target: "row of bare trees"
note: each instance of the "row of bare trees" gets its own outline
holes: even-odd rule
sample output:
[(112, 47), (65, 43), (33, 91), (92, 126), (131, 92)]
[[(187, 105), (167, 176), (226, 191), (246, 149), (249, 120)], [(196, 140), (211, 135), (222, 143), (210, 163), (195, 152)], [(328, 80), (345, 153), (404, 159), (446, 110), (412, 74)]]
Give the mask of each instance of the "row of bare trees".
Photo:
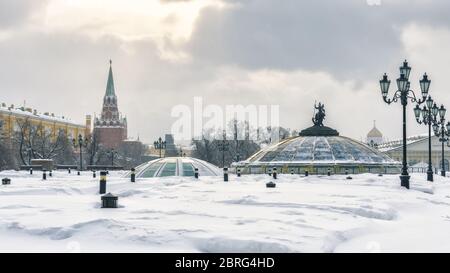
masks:
[[(0, 169), (16, 169), (21, 165), (30, 165), (33, 159), (52, 159), (56, 164), (65, 165), (72, 165), (79, 164), (78, 149), (74, 148), (72, 141), (68, 135), (62, 130), (55, 132), (46, 128), (42, 125), (32, 123), (29, 118), (25, 118), (16, 120), (14, 132), (11, 136), (7, 137), (4, 135), (0, 135)], [(127, 145), (122, 145), (115, 151), (103, 147), (99, 141), (98, 135), (94, 132), (90, 138), (87, 146), (82, 150), (85, 156), (83, 159), (83, 165), (109, 165), (114, 161), (115, 166), (123, 166), (127, 168), (138, 165), (141, 161), (146, 149), (144, 145), (134, 145), (131, 150)]]
[[(194, 157), (207, 161), (218, 166), (229, 166), (234, 162), (246, 159), (256, 152), (262, 147), (271, 143), (279, 139), (284, 139), (298, 134), (299, 132), (280, 127), (274, 128), (269, 127), (265, 128), (250, 128), (248, 121), (241, 121), (233, 120), (229, 122), (225, 131), (219, 129), (215, 130), (210, 128), (205, 130), (200, 139), (192, 139), (193, 153)], [(276, 140), (274, 135), (276, 132)], [(222, 148), (226, 145), (226, 149)]]

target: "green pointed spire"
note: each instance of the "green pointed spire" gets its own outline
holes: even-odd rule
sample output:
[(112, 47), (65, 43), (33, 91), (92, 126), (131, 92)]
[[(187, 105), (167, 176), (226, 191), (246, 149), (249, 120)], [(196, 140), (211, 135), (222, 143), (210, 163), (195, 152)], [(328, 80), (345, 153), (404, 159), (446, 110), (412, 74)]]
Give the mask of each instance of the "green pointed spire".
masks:
[(104, 96), (115, 96), (115, 90), (113, 77), (112, 68), (112, 62), (110, 59), (110, 66), (108, 78), (106, 90), (106, 95)]

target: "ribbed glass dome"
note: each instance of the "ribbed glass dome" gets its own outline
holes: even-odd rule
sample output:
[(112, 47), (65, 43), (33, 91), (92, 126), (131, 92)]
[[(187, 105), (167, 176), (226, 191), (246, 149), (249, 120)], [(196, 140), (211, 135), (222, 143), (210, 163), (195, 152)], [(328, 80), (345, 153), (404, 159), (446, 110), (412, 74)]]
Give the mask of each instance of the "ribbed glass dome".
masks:
[[(194, 176), (194, 172), (195, 168), (198, 168), (199, 176), (216, 176), (222, 174), (219, 168), (205, 161), (189, 157), (169, 157), (167, 158), (162, 158), (150, 161), (146, 163), (142, 164), (136, 168), (136, 177), (139, 178), (162, 177), (173, 176)], [(128, 173), (127, 176), (131, 176)]]
[(275, 145), (267, 147), (248, 159), (251, 162), (260, 162), (269, 163), (267, 162), (291, 163), (295, 162), (300, 163), (307, 163), (311, 164), (318, 163), (344, 163), (365, 164), (394, 163), (395, 161), (383, 154), (361, 143), (346, 137), (338, 136), (308, 136), (304, 137), (301, 136), (283, 141)]

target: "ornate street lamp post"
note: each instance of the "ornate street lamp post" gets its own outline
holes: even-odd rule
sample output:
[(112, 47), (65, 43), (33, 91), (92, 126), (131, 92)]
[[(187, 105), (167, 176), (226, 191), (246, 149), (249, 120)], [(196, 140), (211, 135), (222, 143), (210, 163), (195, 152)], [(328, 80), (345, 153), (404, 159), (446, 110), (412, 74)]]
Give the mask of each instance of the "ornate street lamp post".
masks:
[(72, 140), (74, 148), (79, 148), (80, 162), (80, 169), (78, 173), (79, 176), (80, 174), (80, 173), (83, 169), (82, 152), (82, 148), (84, 147), (86, 148), (88, 144), (89, 140), (86, 136), (84, 140), (83, 137), (80, 133), (78, 136), (78, 139), (75, 138)]
[(431, 142), (432, 133), (431, 135), (432, 125), (437, 122), (437, 117), (439, 109), (430, 96), (426, 100), (426, 105), (421, 109), (417, 103), (416, 107), (414, 108), (414, 112), (416, 120), (419, 124), (423, 124), (428, 126), (428, 159), (427, 180), (431, 182), (433, 181), (432, 159), (431, 150), (432, 149)]
[(159, 149), (159, 156), (161, 159), (162, 155), (162, 149), (165, 149), (166, 147), (166, 141), (163, 141), (161, 137), (158, 137), (160, 138), (156, 141), (154, 141), (154, 145), (155, 149)]
[(439, 140), (442, 144), (442, 155), (441, 159), (442, 163), (441, 170), (441, 175), (445, 177), (446, 176), (445, 165), (444, 142), (447, 142), (447, 146), (448, 144), (450, 133), (450, 123), (449, 121), (446, 125), (445, 122), (445, 117), (446, 109), (442, 104), (440, 108), (439, 107), (439, 112), (440, 120), (434, 123), (433, 125), (433, 129), (436, 136), (439, 137)]
[(222, 167), (225, 167), (225, 152), (229, 150), (229, 144), (227, 140), (226, 139), (226, 133), (227, 132), (223, 131), (223, 137), (221, 141), (220, 141), (218, 145), (219, 151), (223, 152), (222, 153)]
[(385, 73), (383, 77), (380, 81), (380, 86), (383, 99), (387, 104), (391, 104), (392, 102), (396, 102), (400, 99), (401, 104), (403, 108), (403, 148), (402, 171), (400, 177), (401, 182), (401, 186), (405, 187), (409, 190), (409, 181), (410, 177), (408, 171), (407, 161), (406, 122), (406, 107), (409, 99), (414, 103), (422, 104), (425, 100), (428, 95), (429, 85), (430, 87), (430, 81), (425, 73), (423, 78), (420, 82), (420, 86), (422, 94), (422, 99), (417, 99), (413, 90), (410, 89), (410, 85), (409, 76), (412, 68), (408, 66), (408, 62), (406, 60), (400, 68), (400, 76), (397, 80), (397, 86), (398, 90), (394, 94), (393, 98), (387, 98), (390, 84), (387, 74)]
[(111, 166), (114, 167), (114, 161), (115, 155), (118, 153), (113, 149), (112, 148), (109, 152), (109, 153), (111, 157)]

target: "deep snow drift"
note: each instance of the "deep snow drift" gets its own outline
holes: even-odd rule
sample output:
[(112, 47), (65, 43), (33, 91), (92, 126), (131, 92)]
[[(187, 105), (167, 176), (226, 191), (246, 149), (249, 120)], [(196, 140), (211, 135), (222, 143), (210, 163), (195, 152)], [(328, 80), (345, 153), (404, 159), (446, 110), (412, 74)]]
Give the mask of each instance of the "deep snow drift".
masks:
[[(232, 175), (228, 183), (222, 181), (222, 177), (203, 177), (199, 179), (175, 177), (140, 179), (135, 184), (121, 177), (123, 173), (113, 172), (108, 176), (107, 191), (119, 196), (119, 209), (101, 209), (98, 191), (98, 178), (93, 179), (89, 172), (79, 176), (58, 171), (46, 181), (41, 181), (41, 173), (37, 172), (32, 176), (24, 172), (0, 172), (0, 178), (7, 177), (12, 179), (12, 185), (0, 185), (0, 252), (226, 252), (384, 252), (399, 251), (403, 252), (424, 251), (450, 252), (450, 179), (435, 175), (435, 183), (425, 182), (425, 174), (413, 174), (411, 190), (402, 189), (397, 175), (378, 176), (373, 174), (354, 175), (352, 180), (346, 180), (344, 176), (319, 176), (279, 175), (279, 179), (273, 180), (267, 175), (244, 176), (240, 178)], [(274, 180), (278, 186), (269, 190), (264, 184)]]

